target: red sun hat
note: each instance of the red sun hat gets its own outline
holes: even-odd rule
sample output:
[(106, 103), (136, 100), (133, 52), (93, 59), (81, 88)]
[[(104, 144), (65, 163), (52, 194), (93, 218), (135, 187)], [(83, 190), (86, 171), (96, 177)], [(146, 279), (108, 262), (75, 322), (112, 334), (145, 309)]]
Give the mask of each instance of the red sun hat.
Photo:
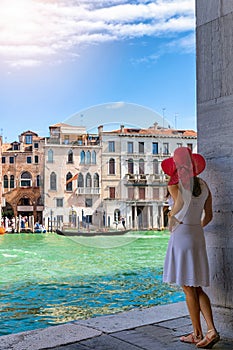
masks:
[(178, 147), (174, 152), (174, 156), (162, 161), (161, 166), (164, 172), (171, 177), (168, 185), (177, 184), (180, 179), (183, 183), (187, 183), (193, 176), (196, 176), (202, 172), (205, 168), (206, 164), (205, 160), (203, 156), (199, 154), (193, 154), (189, 147)]

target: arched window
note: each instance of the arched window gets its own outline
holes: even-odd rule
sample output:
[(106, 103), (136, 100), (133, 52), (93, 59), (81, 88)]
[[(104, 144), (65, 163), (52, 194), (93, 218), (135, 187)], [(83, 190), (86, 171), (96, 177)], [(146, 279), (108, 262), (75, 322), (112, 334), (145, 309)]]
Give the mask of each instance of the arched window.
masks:
[(72, 176), (71, 172), (68, 172), (66, 176), (66, 191), (72, 191), (73, 186), (72, 185)]
[(98, 173), (95, 173), (93, 179), (93, 185), (95, 188), (99, 188), (99, 177)]
[(86, 164), (90, 164), (91, 162), (91, 155), (90, 151), (87, 151), (86, 154)]
[(49, 149), (48, 152), (48, 162), (51, 163), (53, 162), (53, 150)]
[(68, 163), (73, 163), (73, 151), (71, 150), (69, 150), (68, 155)]
[(11, 189), (15, 187), (14, 175), (10, 175), (10, 187)]
[(8, 176), (6, 175), (4, 175), (4, 188), (7, 188), (8, 190)]
[(20, 185), (22, 187), (31, 187), (32, 177), (30, 173), (28, 172), (24, 172), (21, 174)]
[(78, 187), (84, 187), (84, 179), (82, 173), (79, 173), (78, 178), (78, 185), (77, 183)]
[(52, 172), (50, 175), (50, 190), (57, 190), (57, 177), (55, 173), (56, 172)]
[(119, 222), (120, 220), (121, 215), (120, 214), (120, 210), (119, 209), (115, 209), (114, 212), (114, 220), (115, 222)]
[(134, 174), (134, 163), (133, 159), (128, 159), (128, 173), (130, 174)]
[(37, 175), (36, 180), (36, 186), (39, 187), (40, 187), (41, 184), (40, 175)]
[(156, 159), (154, 159), (153, 162), (153, 172), (154, 174), (158, 174), (159, 172), (158, 160)]
[(86, 187), (90, 187), (88, 188), (92, 187), (92, 181), (90, 173), (87, 173), (86, 178)]
[(115, 175), (115, 159), (111, 158), (109, 161), (109, 174), (111, 175)]
[(144, 159), (139, 159), (139, 174), (145, 174), (145, 164)]
[(96, 152), (94, 151), (92, 151), (92, 164), (96, 164)]
[(81, 164), (85, 164), (85, 152), (82, 150), (80, 153), (80, 162)]
[(37, 205), (41, 206), (42, 204), (43, 206), (43, 200), (41, 196), (37, 199), (37, 203), (36, 201)]

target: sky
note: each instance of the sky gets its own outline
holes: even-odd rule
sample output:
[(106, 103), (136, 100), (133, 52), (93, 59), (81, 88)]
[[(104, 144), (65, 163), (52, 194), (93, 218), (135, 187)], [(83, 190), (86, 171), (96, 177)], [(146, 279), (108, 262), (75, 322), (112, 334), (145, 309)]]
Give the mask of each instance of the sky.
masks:
[[(77, 125), (93, 127), (85, 117), (85, 111), (92, 107), (110, 104), (114, 107), (132, 104), (146, 107), (167, 120), (172, 127), (183, 129), (196, 129), (195, 32), (195, 0), (18, 0), (0, 0), (0, 132), (4, 142), (12, 142), (18, 139), (18, 135), (30, 129), (42, 136), (49, 136), (49, 126), (61, 122), (68, 122), (72, 116), (77, 115)], [(144, 118), (139, 116), (121, 115), (125, 124), (133, 120), (138, 126)], [(96, 117), (96, 124), (111, 122), (112, 118), (109, 108), (109, 116)], [(150, 126), (156, 121), (149, 119)]]

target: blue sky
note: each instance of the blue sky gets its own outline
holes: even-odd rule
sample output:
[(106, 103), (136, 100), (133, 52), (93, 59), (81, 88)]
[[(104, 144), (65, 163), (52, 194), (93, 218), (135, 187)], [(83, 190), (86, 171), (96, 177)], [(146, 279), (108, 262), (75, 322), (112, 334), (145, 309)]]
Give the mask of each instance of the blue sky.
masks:
[[(20, 133), (29, 129), (38, 133), (42, 136), (48, 136), (49, 125), (65, 121), (72, 115), (96, 105), (117, 102), (126, 102), (147, 107), (164, 116), (173, 127), (181, 128), (196, 129), (195, 74), (195, 21), (194, 14), (195, 0), (97, 0), (0, 0), (0, 7), (0, 127), (3, 141), (11, 142), (18, 139)], [(97, 119), (96, 124), (112, 120), (109, 114), (109, 119), (104, 121)], [(140, 126), (140, 119), (134, 122)], [(129, 119), (124, 115), (126, 124)], [(85, 119), (81, 122), (85, 125)]]

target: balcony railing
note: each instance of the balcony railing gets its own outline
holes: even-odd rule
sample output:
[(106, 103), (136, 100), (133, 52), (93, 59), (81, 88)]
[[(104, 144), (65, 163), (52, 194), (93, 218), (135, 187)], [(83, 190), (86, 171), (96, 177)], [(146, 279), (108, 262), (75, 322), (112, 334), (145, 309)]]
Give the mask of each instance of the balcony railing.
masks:
[(95, 188), (87, 187), (78, 187), (75, 192), (76, 192), (77, 195), (99, 195), (100, 193), (100, 188), (94, 187)]
[(128, 177), (127, 180), (132, 183), (136, 183), (143, 184), (147, 183), (147, 176), (149, 175), (145, 174), (127, 174)]

